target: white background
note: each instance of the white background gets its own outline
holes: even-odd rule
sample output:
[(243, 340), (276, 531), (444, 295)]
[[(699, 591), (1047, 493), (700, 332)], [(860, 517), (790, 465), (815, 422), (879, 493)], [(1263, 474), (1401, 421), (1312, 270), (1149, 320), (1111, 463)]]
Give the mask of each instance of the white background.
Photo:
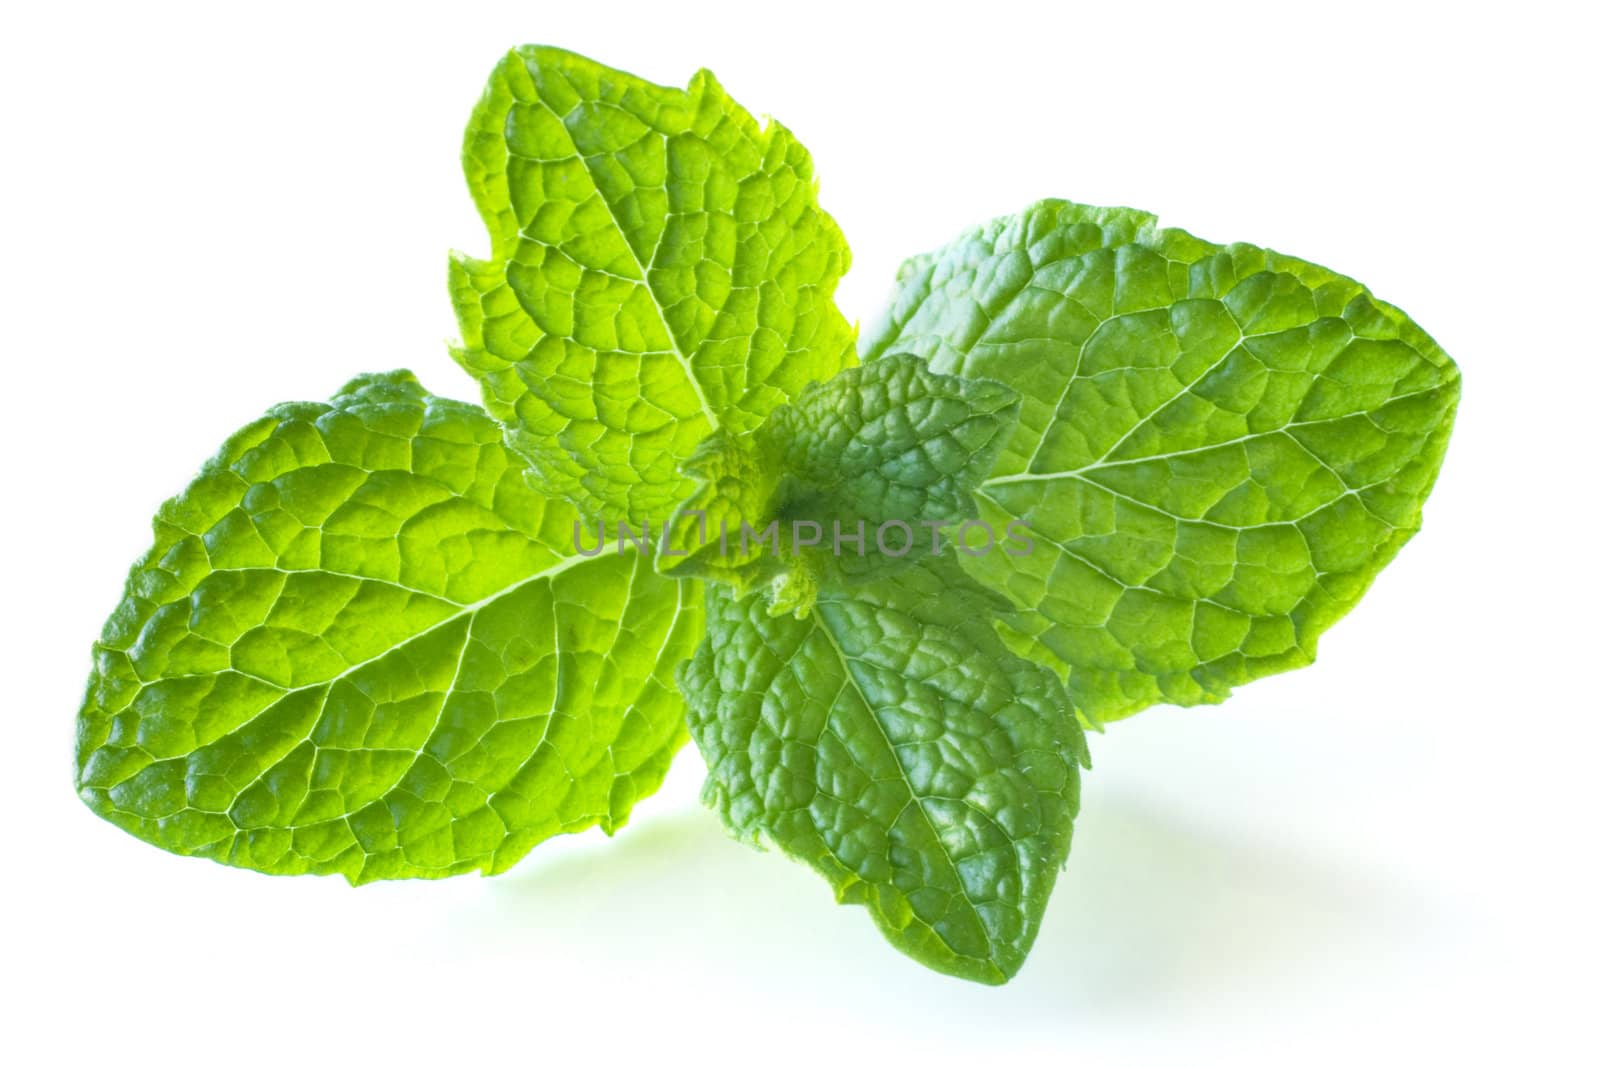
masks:
[[(1536, 3), (1439, 6), (1082, 4), (919, 6), (522, 0), (508, 5), (444, 5), (427, 17), (387, 5), (10, 5), (0, 27), (3, 217), (3, 719), (0, 1058), (12, 1063), (359, 1062), (883, 1061), (1147, 1063), (1475, 1060), (1515, 1051), (1525, 1063), (1595, 1062), (1595, 679), (1596, 107), (1592, 25)], [(748, 108), (779, 116), (814, 150), (824, 196), (856, 252), (839, 301), (852, 320), (874, 317), (900, 258), (1044, 195), (1144, 207), (1204, 237), (1264, 243), (1350, 273), (1409, 311), (1462, 365), (1466, 390), (1455, 440), (1420, 534), (1304, 671), (1253, 684), (1218, 709), (1155, 709), (1096, 738), (1078, 837), (1029, 964), (1008, 988), (982, 988), (927, 973), (882, 944), (863, 910), (835, 908), (823, 883), (799, 866), (734, 845), (695, 800), (704, 765), (686, 749), (667, 788), (614, 841), (592, 834), (547, 844), (506, 877), (350, 889), (337, 880), (275, 879), (158, 852), (91, 816), (70, 788), (70, 746), (90, 645), (148, 535), (148, 518), (228, 433), (277, 400), (323, 398), (354, 373), (408, 366), (433, 390), (471, 399), (472, 383), (447, 360), (446, 249), (487, 250), (455, 162), (461, 128), (485, 76), (507, 46), (556, 43), (670, 84), (708, 65)]]

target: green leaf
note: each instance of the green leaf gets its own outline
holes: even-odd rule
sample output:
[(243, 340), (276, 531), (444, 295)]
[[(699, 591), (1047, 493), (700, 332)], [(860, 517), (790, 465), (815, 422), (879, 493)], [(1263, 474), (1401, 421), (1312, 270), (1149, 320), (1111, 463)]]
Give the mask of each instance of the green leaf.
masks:
[(655, 791), (687, 732), (670, 671), (692, 649), (702, 629), (699, 589), (657, 577), (643, 554), (586, 557), (572, 551), (576, 510), (529, 488), (526, 464), (504, 446), (500, 426), (475, 406), (430, 396), (405, 372), (356, 379), (329, 403), (285, 403), (234, 435), (184, 492), (160, 507), (153, 546), (131, 571), (124, 598), (104, 627), (79, 721), (77, 780), (82, 799), (115, 825), (171, 851), (271, 873), (340, 873), (351, 881), (503, 871), (552, 834), (623, 825), (635, 801)]
[(775, 411), (758, 432), (782, 458), (786, 480), (791, 484), (784, 506), (797, 513), (812, 507), (819, 515), (880, 522), (898, 519), (912, 524), (950, 520), (975, 514), (972, 492), (990, 469), (1015, 424), (1019, 402), (1017, 393), (999, 382), (934, 373), (915, 356), (893, 356), (841, 372), (829, 381), (810, 385), (794, 403)]
[(511, 427), (511, 444), (529, 457), (548, 491), (571, 496), (591, 518), (662, 521), (691, 488), (679, 468), (703, 438), (718, 428), (745, 433), (804, 386), (854, 362), (854, 332), (832, 303), (833, 290), (850, 263), (847, 246), (832, 219), (818, 208), (811, 157), (786, 128), (773, 121), (762, 127), (727, 95), (709, 71), (698, 72), (685, 90), (661, 87), (556, 48), (526, 47), (511, 52), (496, 69), (468, 127), (462, 156), (468, 181), (492, 242), (488, 261), (453, 256), (450, 282), (463, 340), (455, 358), (480, 381), (488, 410)]
[(1022, 395), (1020, 424), (980, 491), (981, 511), (992, 524), (1027, 519), (1037, 548), (1022, 558), (998, 552), (962, 560), (972, 573), (1025, 608), (1014, 631), (1015, 645), (1052, 662), (1064, 673), (1075, 705), (1089, 715), (1111, 720), (1160, 703), (1218, 702), (1237, 684), (1311, 662), (1319, 635), (1346, 613), (1420, 524), (1420, 508), (1438, 473), (1460, 396), (1457, 367), (1414, 322), (1354, 281), (1309, 263), (1245, 244), (1219, 246), (1156, 224), (1146, 213), (1047, 201), (969, 232), (944, 248), (904, 264), (889, 318), (863, 344), (864, 359), (916, 352), (938, 371), (1000, 380)]
[(767, 553), (766, 527), (775, 520), (782, 461), (760, 433), (736, 435), (719, 430), (704, 441), (682, 469), (699, 484), (693, 494), (680, 506), (667, 525), (657, 551), (657, 569), (662, 574), (678, 578), (697, 577), (726, 582), (742, 592), (755, 582), (773, 576), (776, 566)]
[(689, 728), (709, 767), (705, 798), (740, 837), (773, 843), (827, 877), (842, 903), (865, 904), (890, 943), (934, 970), (997, 984), (1015, 975), (1032, 943), (1058, 871), (1065, 859), (1078, 803), (1079, 765), (1088, 766), (1082, 735), (1056, 675), (1007, 651), (987, 620), (1004, 601), (974, 585), (955, 565), (932, 557), (873, 582), (823, 586), (810, 617), (770, 617), (760, 596), (740, 599), (720, 586), (708, 586), (707, 638), (678, 677), (689, 704)]
[[(987, 473), (1016, 420), (1017, 393), (1000, 383), (932, 373), (922, 359), (906, 354), (847, 369), (824, 383), (814, 383), (749, 435), (714, 435), (685, 469), (699, 478), (700, 488), (675, 515), (668, 544), (685, 556), (674, 560), (664, 550), (658, 564), (663, 573), (721, 578), (742, 591), (758, 579), (792, 572), (802, 558), (811, 576), (832, 571), (859, 577), (908, 563), (933, 550), (937, 529), (977, 514), (972, 491)], [(744, 529), (761, 532), (776, 522), (776, 559)], [(805, 549), (801, 536), (821, 542)]]

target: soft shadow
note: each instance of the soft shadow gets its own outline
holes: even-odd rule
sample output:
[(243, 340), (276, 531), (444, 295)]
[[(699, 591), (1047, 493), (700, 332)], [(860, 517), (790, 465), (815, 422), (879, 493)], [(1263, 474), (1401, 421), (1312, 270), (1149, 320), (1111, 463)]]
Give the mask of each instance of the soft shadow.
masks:
[(1231, 997), (1279, 980), (1314, 985), (1316, 974), (1343, 973), (1345, 965), (1375, 965), (1426, 927), (1426, 908), (1403, 890), (1276, 843), (1233, 839), (1134, 797), (1105, 793), (1080, 818), (1072, 859), (1058, 884), (1042, 933), (1022, 974), (1002, 991), (990, 991), (921, 971), (884, 946), (863, 909), (830, 907), (831, 892), (819, 878), (776, 853), (760, 854), (728, 838), (711, 812), (687, 809), (652, 815), (608, 841), (595, 835), (548, 844), (515, 871), (488, 883), (487, 908), (463, 919), (478, 928), (471, 932), (531, 958), (560, 958), (570, 953), (645, 981), (747, 981), (751, 997), (782, 994), (816, 1002), (861, 997), (925, 1019), (981, 1020), (1035, 1027), (1114, 1010), (1154, 1014), (1180, 997), (1186, 1008), (1204, 1007), (1207, 997)]
[(824, 882), (780, 853), (757, 851), (729, 837), (712, 811), (690, 808), (650, 815), (608, 840), (592, 833), (565, 843), (551, 855), (536, 856), (491, 883), (495, 922), (509, 921), (534, 941), (580, 939), (585, 956), (616, 954), (618, 964), (641, 963), (641, 953), (661, 954), (654, 965), (670, 967), (677, 952), (723, 970), (740, 971), (756, 960), (765, 963), (789, 957), (801, 968), (813, 963), (831, 968), (877, 936), (861, 910), (832, 908), (832, 892)]
[(1108, 792), (1081, 816), (1070, 862), (1061, 877), (1041, 934), (1018, 985), (1050, 995), (1057, 1003), (1094, 1004), (1099, 1010), (1135, 1006), (1142, 1014), (1163, 998), (1193, 1000), (1240, 993), (1279, 980), (1310, 988), (1320, 977), (1335, 982), (1360, 968), (1378, 965), (1434, 931), (1428, 904), (1406, 888), (1290, 844), (1231, 836), (1134, 797)]

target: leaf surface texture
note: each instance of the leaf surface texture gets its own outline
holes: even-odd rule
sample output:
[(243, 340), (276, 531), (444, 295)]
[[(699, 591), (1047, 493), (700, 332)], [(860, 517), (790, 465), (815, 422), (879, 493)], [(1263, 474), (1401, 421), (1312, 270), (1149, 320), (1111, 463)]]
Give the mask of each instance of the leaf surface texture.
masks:
[(1048, 201), (970, 231), (943, 249), (904, 264), (888, 318), (862, 342), (865, 360), (908, 351), (925, 357), (935, 371), (999, 380), (1022, 396), (1019, 425), (979, 492), (981, 511), (992, 524), (1029, 520), (1037, 549), (1024, 558), (999, 552), (962, 560), (973, 574), (1024, 608), (1012, 629), (1013, 643), (1061, 669), (1076, 707), (1100, 720), (1122, 717), (1152, 704), (1218, 702), (1237, 684), (1311, 662), (1318, 637), (1355, 604), (1377, 574), (1420, 525), (1422, 504), (1439, 471), (1460, 395), (1457, 367), (1409, 317), (1346, 277), (1303, 261), (1245, 244), (1218, 245), (1166, 228), (1143, 212)]
[[(736, 437), (720, 432), (707, 440), (686, 468), (700, 484), (673, 522), (671, 544), (684, 558), (661, 557), (662, 573), (719, 577), (741, 588), (775, 570), (803, 566), (816, 574), (838, 572), (855, 578), (888, 570), (932, 552), (938, 527), (953, 526), (978, 512), (972, 493), (988, 471), (1015, 422), (1019, 399), (1011, 389), (997, 382), (933, 373), (919, 357), (901, 354), (843, 370), (827, 382), (810, 384), (794, 402), (779, 408), (754, 432)], [(775, 522), (778, 551), (772, 554), (752, 537)], [(945, 544), (959, 532), (953, 528), (944, 535)]]
[(489, 259), (452, 258), (451, 287), (463, 341), (455, 357), (480, 382), (489, 411), (511, 427), (511, 444), (529, 457), (548, 491), (568, 495), (592, 518), (662, 521), (689, 490), (680, 466), (714, 429), (745, 433), (804, 386), (854, 362), (854, 331), (833, 305), (832, 293), (850, 260), (835, 222), (818, 207), (810, 155), (781, 124), (760, 125), (704, 70), (684, 89), (662, 87), (555, 48), (515, 49), (496, 69), (469, 125), (462, 154), (468, 182), (492, 240)]
[(184, 492), (160, 507), (154, 545), (131, 571), (124, 598), (103, 630), (79, 723), (77, 772), (80, 794), (103, 817), (164, 849), (273, 873), (339, 873), (353, 881), (504, 871), (541, 839), (598, 824), (609, 833), (624, 822), (635, 800), (654, 792), (687, 732), (671, 669), (695, 647), (702, 625), (699, 587), (658, 577), (642, 554), (583, 557), (572, 550), (576, 510), (531, 489), (525, 462), (503, 444), (501, 430), (480, 408), (428, 395), (407, 372), (357, 378), (329, 403), (285, 403), (234, 435)]
[(1055, 674), (1007, 651), (988, 622), (996, 599), (946, 561), (928, 559), (872, 582), (824, 586), (809, 617), (770, 616), (761, 596), (737, 597), (720, 585), (708, 586), (708, 633), (692, 661), (680, 673), (692, 734), (710, 769), (705, 795), (732, 829), (747, 840), (771, 842), (814, 868), (832, 884), (841, 902), (864, 904), (891, 943), (934, 969), (989, 983), (1013, 976), (1029, 949), (1068, 845), (1078, 802), (1079, 766), (1088, 763), (1083, 737)]

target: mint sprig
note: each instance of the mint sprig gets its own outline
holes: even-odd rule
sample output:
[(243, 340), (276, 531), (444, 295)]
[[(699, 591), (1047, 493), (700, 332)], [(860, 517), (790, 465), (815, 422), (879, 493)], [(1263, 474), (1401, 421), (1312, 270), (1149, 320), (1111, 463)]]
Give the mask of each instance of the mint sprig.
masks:
[(1311, 662), (1319, 635), (1351, 608), (1412, 533), (1443, 458), (1460, 393), (1457, 367), (1412, 320), (1345, 276), (1253, 245), (1207, 243), (1136, 211), (1044, 201), (906, 263), (887, 314), (861, 344), (831, 298), (850, 253), (818, 202), (810, 155), (784, 127), (754, 120), (703, 70), (683, 89), (661, 87), (556, 48), (517, 48), (498, 65), (469, 125), (462, 158), (491, 242), (487, 258), (453, 257), (449, 282), (463, 337), (454, 358), (481, 383), (485, 408), (431, 396), (406, 372), (359, 377), (327, 403), (281, 404), (237, 433), (155, 520), (155, 544), (136, 564), (98, 643), (79, 723), (76, 787), (97, 814), (164, 849), (274, 874), (341, 874), (352, 882), (503, 871), (552, 834), (621, 826), (691, 733), (709, 768), (705, 797), (739, 838), (774, 845), (818, 870), (842, 902), (863, 904), (891, 944), (932, 968), (976, 981), (1005, 982), (1024, 963), (1069, 844), (1087, 752), (1082, 728), (1154, 705), (1217, 702), (1238, 684)]

